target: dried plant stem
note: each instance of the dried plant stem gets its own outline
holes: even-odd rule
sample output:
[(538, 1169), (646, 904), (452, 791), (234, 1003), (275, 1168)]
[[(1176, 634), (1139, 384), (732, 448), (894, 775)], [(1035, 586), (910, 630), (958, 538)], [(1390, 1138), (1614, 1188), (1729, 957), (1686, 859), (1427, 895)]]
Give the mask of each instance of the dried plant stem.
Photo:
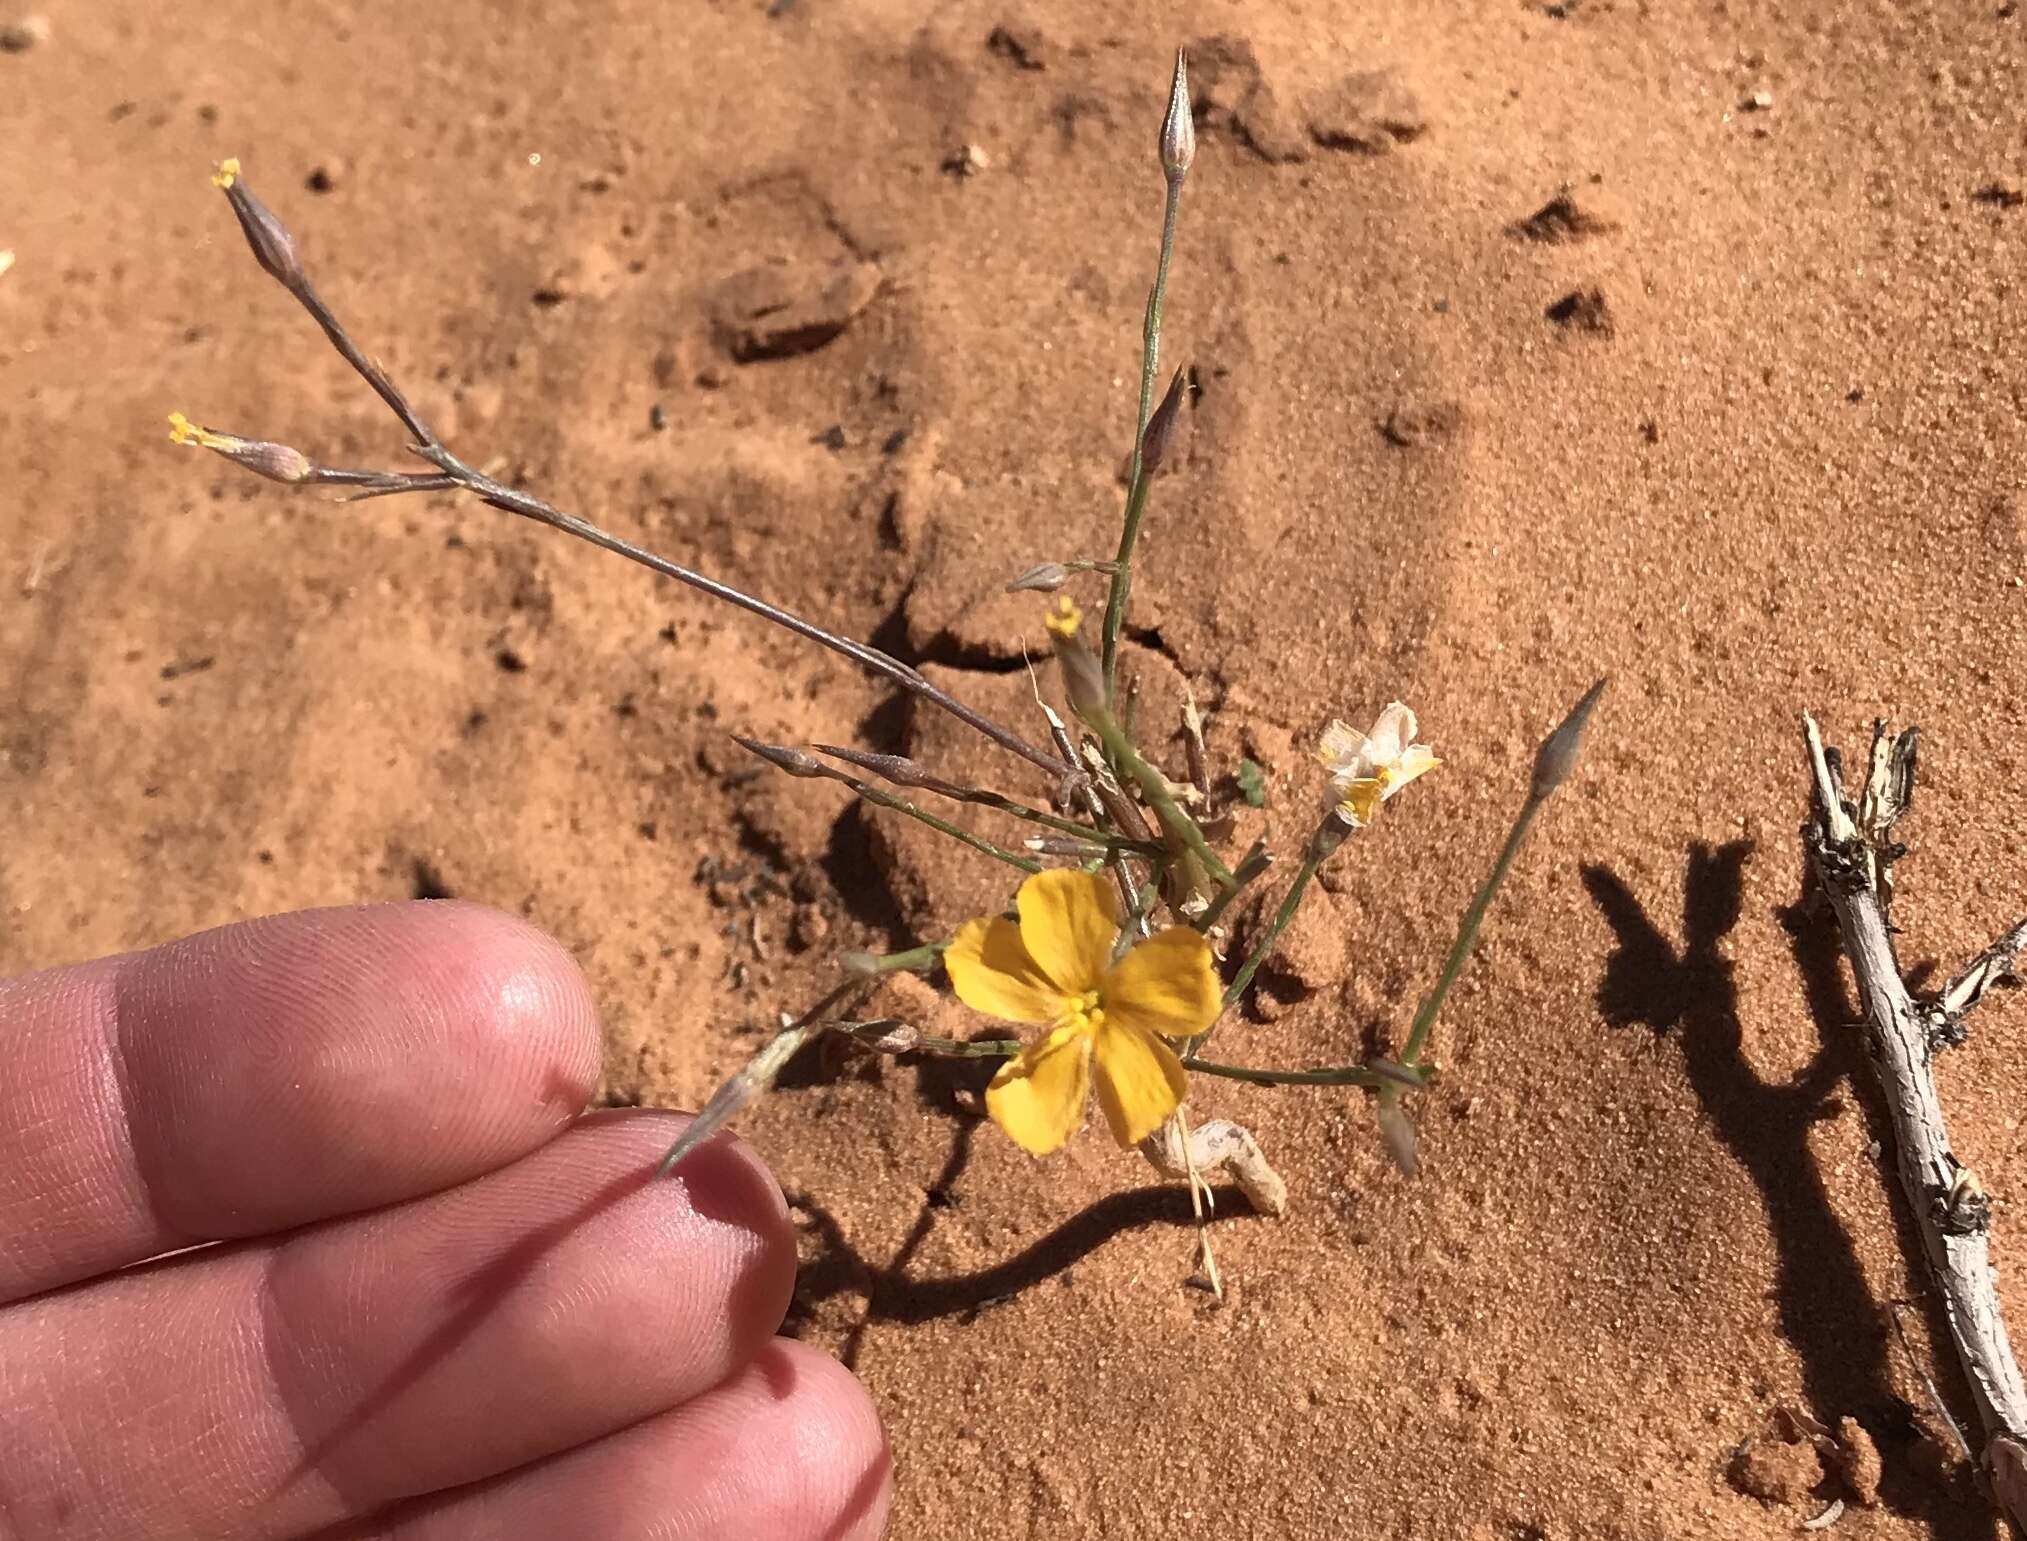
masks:
[(1943, 1304), (1951, 1338), (1971, 1390), (1986, 1441), (1978, 1464), (2001, 1510), (2020, 1533), (2027, 1534), (2027, 1387), (2003, 1321), (1989, 1249), (1991, 1205), (1975, 1175), (1952, 1152), (1932, 1069), (1933, 1054), (1947, 1043), (1909, 993), (1894, 951), (1888, 915), (1893, 862), (1902, 850), (1891, 838), (1893, 826), (1911, 798), (1917, 739), (1912, 729), (1893, 740), (1876, 724), (1871, 768), (1857, 804), (1850, 804), (1814, 721), (1804, 714), (1803, 728), (1812, 780), (1812, 815), (1802, 829), (1805, 852), (1838, 920), (1864, 1008), (1871, 1063), (1878, 1074), (1891, 1114), (1900, 1182), (1920, 1234), (1926, 1267)]
[(449, 483), (469, 491), (494, 508), (542, 523), (746, 611), (852, 660), (959, 719), (991, 740), (1057, 777), (1074, 768), (943, 691), (912, 667), (878, 649), (841, 636), (745, 592), (659, 556), (525, 492), (496, 481), (462, 461), (432, 431), (381, 366), (359, 347), (316, 291), (295, 255), (293, 239), (271, 212), (255, 199), (233, 161), (217, 180), (226, 193), (259, 262), (315, 320), (338, 353), (389, 408), (411, 438), (413, 452), (438, 468), (439, 476), (406, 476), (401, 473), (334, 473), (316, 478), (323, 481), (345, 480), (367, 487), (372, 495), (443, 490)]
[(1136, 783), (1165, 831), (1183, 844), (1222, 889), (1233, 885), (1233, 876), (1209, 843), (1196, 822), (1175, 799), (1161, 771), (1145, 760), (1110, 714), (1100, 714), (1092, 724), (1112, 761)]

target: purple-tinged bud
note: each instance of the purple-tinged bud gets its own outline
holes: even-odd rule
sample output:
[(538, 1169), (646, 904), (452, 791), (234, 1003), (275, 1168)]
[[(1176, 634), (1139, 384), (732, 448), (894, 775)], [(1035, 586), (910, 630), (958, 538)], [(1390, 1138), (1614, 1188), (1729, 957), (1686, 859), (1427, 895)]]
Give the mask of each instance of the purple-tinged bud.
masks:
[(299, 484), (313, 479), (317, 469), (307, 456), (290, 446), (269, 441), (257, 440), (208, 429), (192, 422), (180, 411), (169, 414), (172, 442), (208, 449), (265, 478), (287, 484)]
[(1062, 588), (1069, 581), (1070, 571), (1062, 564), (1052, 562), (1040, 564), (1029, 569), (1005, 585), (1005, 592), (1035, 591), (1044, 592), (1053, 592)]
[(241, 176), (239, 161), (228, 158), (211, 179), (226, 195), (259, 265), (272, 277), (293, 291), (303, 283), (303, 275), (293, 238), (273, 213), (253, 195)]
[(735, 735), (733, 740), (743, 748), (792, 776), (804, 778), (827, 778), (835, 774), (807, 753), (784, 746), (767, 744)]
[(844, 761), (896, 785), (925, 790), (961, 801), (969, 800), (978, 794), (973, 790), (961, 787), (935, 775), (917, 762), (902, 756), (882, 754), (854, 748), (818, 744), (813, 746), (819, 753)]
[(1184, 53), (1179, 49), (1177, 54), (1169, 103), (1159, 138), (1159, 153), (1165, 176), (1172, 182), (1179, 182), (1186, 176), (1194, 159), (1196, 144)]
[(1181, 404), (1186, 394), (1186, 371), (1178, 367), (1165, 395), (1150, 417), (1142, 441), (1142, 460), (1143, 474), (1150, 477), (1158, 471), (1174, 442)]

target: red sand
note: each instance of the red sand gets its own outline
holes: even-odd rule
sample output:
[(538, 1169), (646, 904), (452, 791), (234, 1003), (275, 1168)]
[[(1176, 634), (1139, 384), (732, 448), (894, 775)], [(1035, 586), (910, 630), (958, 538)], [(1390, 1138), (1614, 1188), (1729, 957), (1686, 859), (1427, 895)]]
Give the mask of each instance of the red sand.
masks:
[[(1093, 1131), (1042, 1165), (972, 1118), (947, 1068), (825, 1062), (743, 1122), (809, 1225), (799, 1332), (852, 1358), (884, 1410), (901, 1462), (894, 1535), (1547, 1538), (1780, 1536), (1845, 1489), (1778, 1433), (1783, 1410), (1869, 1429), (1885, 1475), (1838, 1537), (1991, 1537), (1986, 1510), (1943, 1472), (1935, 1417), (1889, 1313), (1932, 1363), (1921, 1285), (1904, 1264), (1849, 1007), (1781, 917), (1799, 891), (1800, 708), (1855, 745), (1876, 713), (1927, 729), (1926, 779), (1903, 872), (1904, 960), (1952, 966), (2027, 904), (2024, 779), (2027, 21), (2012, 4), (1191, 5), (798, 0), (323, 6), (289, 16), (239, 0), (198, 11), (51, 3), (49, 40), (0, 60), (0, 248), (0, 485), (0, 969), (57, 963), (279, 908), (446, 891), (527, 914), (574, 948), (608, 1009), (612, 1096), (691, 1106), (825, 980), (835, 949), (937, 937), (999, 891), (995, 871), (746, 761), (726, 733), (899, 746), (1032, 794), (1024, 775), (840, 663), (593, 551), (462, 501), (334, 505), (169, 449), (166, 411), (294, 442), (334, 462), (397, 459), (392, 423), (253, 264), (204, 173), (228, 153), (295, 230), (328, 298), (465, 454), (661, 550), (936, 664), (964, 695), (1017, 712), (1037, 606), (996, 589), (1031, 561), (1110, 553), (1160, 193), (1152, 147), (1171, 47), (1195, 39), (1210, 96), (1172, 284), (1168, 354), (1202, 382), (1175, 473), (1157, 484), (1137, 597), (1150, 711), (1192, 684), (1225, 765), (1248, 753), (1271, 772), (1267, 824), (1287, 849), (1313, 806), (1307, 747), (1326, 719), (1410, 699), (1445, 763), (1348, 854), (1259, 1020), (1227, 1028), (1219, 1049), (1253, 1064), (1328, 1063), (1396, 1040), (1519, 796), (1532, 743), (1597, 673), (1614, 677), (1580, 776), (1547, 815), (1436, 1038), (1444, 1086), (1423, 1103), (1424, 1176), (1393, 1174), (1358, 1095), (1198, 1084), (1193, 1106), (1255, 1126), (1294, 1188), (1286, 1220), (1220, 1213), (1223, 1306), (1191, 1287), (1187, 1201)], [(2027, 1037), (2003, 996), (1941, 1069), (1958, 1148), (1995, 1194), (2006, 1306), (2021, 1323)], [(813, 351), (740, 363), (724, 328), (760, 285), (816, 316), (864, 305)], [(1567, 186), (1575, 212), (1519, 227)]]

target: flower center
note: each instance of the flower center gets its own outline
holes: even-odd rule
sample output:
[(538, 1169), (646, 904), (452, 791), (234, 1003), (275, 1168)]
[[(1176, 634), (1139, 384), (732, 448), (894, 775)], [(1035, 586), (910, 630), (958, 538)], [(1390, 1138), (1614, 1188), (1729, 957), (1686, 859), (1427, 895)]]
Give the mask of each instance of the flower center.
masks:
[(1095, 989), (1064, 998), (1064, 1009), (1060, 1025), (1066, 1025), (1085, 1033), (1094, 1033), (1104, 1023), (1104, 1012), (1100, 1003), (1100, 994)]

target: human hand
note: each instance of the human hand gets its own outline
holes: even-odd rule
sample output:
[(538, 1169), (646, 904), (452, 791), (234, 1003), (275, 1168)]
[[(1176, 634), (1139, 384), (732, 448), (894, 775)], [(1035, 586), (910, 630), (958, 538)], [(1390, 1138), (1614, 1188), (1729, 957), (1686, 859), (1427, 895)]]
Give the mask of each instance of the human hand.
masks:
[(559, 947), (515, 920), (463, 904), (321, 910), (237, 925), (140, 953), (0, 982), (0, 1538), (11, 1541), (320, 1537), (428, 1541), (474, 1538), (859, 1538), (879, 1535), (889, 1496), (888, 1452), (869, 1399), (845, 1370), (818, 1352), (774, 1337), (793, 1287), (795, 1242), (778, 1188), (757, 1158), (729, 1139), (703, 1146), (669, 1179), (649, 1176), (682, 1121), (656, 1112), (579, 1115), (597, 1079), (601, 1041), (584, 980)]

